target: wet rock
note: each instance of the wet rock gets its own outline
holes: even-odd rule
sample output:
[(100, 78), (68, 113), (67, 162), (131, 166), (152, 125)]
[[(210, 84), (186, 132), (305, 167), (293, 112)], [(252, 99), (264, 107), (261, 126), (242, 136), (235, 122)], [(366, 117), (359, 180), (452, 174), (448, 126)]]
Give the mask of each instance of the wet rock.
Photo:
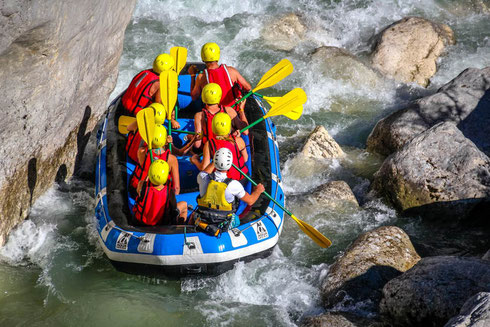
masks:
[(371, 87), (376, 87), (381, 85), (382, 81), (376, 72), (365, 64), (354, 55), (344, 49), (330, 46), (322, 46), (324, 47), (317, 48), (312, 55), (312, 60), (318, 63), (324, 75), (333, 79), (340, 79), (351, 82), (354, 86), (361, 87), (367, 85)]
[(483, 255), (482, 259), (485, 260), (489, 260), (490, 262), (490, 250), (489, 250), (484, 254), (486, 255)]
[(328, 275), (322, 285), (322, 296), (327, 308), (334, 308), (338, 311), (355, 303), (359, 307), (360, 302), (363, 307), (362, 310), (369, 312), (376, 312), (378, 303), (381, 298), (381, 290), (386, 282), (412, 267), (420, 260), (407, 234), (399, 228), (394, 226), (383, 226), (361, 235), (330, 268)]
[(486, 327), (490, 326), (490, 293), (481, 292), (471, 297), (471, 298), (466, 301), (461, 310), (458, 316), (451, 318), (445, 326), (446, 327)]
[(350, 314), (346, 313), (338, 313), (330, 312), (319, 316), (306, 318), (301, 325), (303, 327), (389, 327), (378, 321), (367, 319)]
[(429, 257), (421, 259), (412, 269), (398, 277), (391, 280), (383, 287), (383, 298), (380, 304), (380, 312), (395, 321), (397, 325), (408, 326), (442, 326), (452, 317), (458, 314), (467, 299), (479, 292), (490, 292), (490, 262), (475, 258), (442, 256), (440, 257)]
[(439, 5), (442, 5), (444, 9), (455, 15), (468, 15), (476, 13), (485, 14), (490, 14), (490, 0), (468, 0), (463, 3), (458, 2), (454, 1), (448, 2), (443, 2)]
[(399, 151), (388, 157), (374, 176), (372, 188), (388, 199), (400, 210), (411, 210), (407, 213), (416, 213), (431, 218), (449, 220), (461, 220), (471, 216), (475, 219), (488, 210), (490, 193), (490, 158), (483, 153), (452, 124), (447, 122), (438, 124), (413, 139)]
[(373, 67), (382, 73), (399, 81), (407, 83), (411, 82), (415, 82), (425, 87), (429, 84), (429, 79), (436, 73), (436, 61), (441, 54), (446, 46), (455, 43), (454, 34), (450, 27), (444, 24), (435, 23), (420, 17), (407, 17), (389, 26), (378, 35), (372, 58)]
[(51, 0), (47, 1), (20, 1), (0, 1), (0, 28), (2, 36), (0, 40), (0, 105), (4, 114), (0, 124), (0, 219), (0, 245), (4, 242), (6, 234), (18, 223), (28, 215), (31, 204), (56, 181), (60, 183), (70, 177), (87, 144), (90, 133), (106, 110), (107, 100), (116, 83), (119, 60), (122, 50), (125, 29), (131, 17), (136, 0), (131, 0), (122, 5), (118, 0), (100, 1)]
[(314, 190), (312, 194), (312, 198), (318, 206), (324, 207), (326, 206), (334, 208), (345, 205), (349, 205), (353, 206), (358, 207), (359, 205), (356, 198), (351, 189), (347, 183), (343, 181), (332, 181), (320, 186)]
[(446, 121), (455, 123), (465, 136), (472, 140), (485, 154), (490, 155), (490, 105), (490, 67), (482, 69), (470, 68), (465, 70), (461, 74), (438, 90), (435, 94), (419, 99), (407, 108), (396, 112), (378, 122), (368, 138), (367, 143), (367, 149), (372, 152), (388, 155), (400, 149), (403, 145), (414, 137), (438, 123)]
[(306, 28), (298, 15), (294, 13), (290, 13), (268, 24), (262, 29), (261, 34), (266, 43), (273, 48), (280, 50), (289, 51), (295, 48), (304, 38), (306, 32)]
[(340, 147), (335, 141), (329, 134), (324, 127), (320, 125), (315, 128), (310, 134), (301, 151), (304, 156), (312, 158), (337, 158), (344, 157), (345, 154)]

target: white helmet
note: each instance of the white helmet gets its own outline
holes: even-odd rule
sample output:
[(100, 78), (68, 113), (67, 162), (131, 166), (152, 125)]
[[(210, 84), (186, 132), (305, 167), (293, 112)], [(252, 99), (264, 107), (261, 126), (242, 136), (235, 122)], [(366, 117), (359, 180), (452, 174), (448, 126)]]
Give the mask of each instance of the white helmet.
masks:
[(230, 169), (232, 165), (233, 161), (233, 156), (231, 151), (227, 148), (221, 148), (216, 151), (216, 152), (213, 159), (216, 169), (222, 171), (226, 171)]

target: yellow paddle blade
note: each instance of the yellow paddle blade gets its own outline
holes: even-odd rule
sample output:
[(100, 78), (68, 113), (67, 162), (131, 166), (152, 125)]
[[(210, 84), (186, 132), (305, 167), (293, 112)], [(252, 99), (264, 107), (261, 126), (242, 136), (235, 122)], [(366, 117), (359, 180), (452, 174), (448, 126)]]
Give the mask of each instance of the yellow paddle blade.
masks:
[(275, 104), (281, 97), (271, 97), (263, 96), (263, 99), (267, 101), (270, 106), (271, 104), (271, 106)]
[(122, 115), (124, 116), (120, 116), (118, 122), (118, 131), (122, 134), (128, 134), (129, 132), (127, 128), (127, 127), (135, 121), (136, 121), (136, 117), (126, 116)]
[(153, 108), (146, 108), (140, 111), (139, 111), (136, 117), (139, 132), (143, 140), (148, 144), (148, 148), (152, 150), (152, 139), (153, 141), (155, 123), (154, 116), (154, 112)]
[(287, 59), (283, 59), (269, 70), (263, 76), (259, 82), (253, 90), (253, 92), (257, 92), (258, 90), (266, 88), (274, 85), (289, 75), (293, 70), (293, 66), (291, 62)]
[(175, 62), (174, 72), (175, 71), (178, 76), (186, 64), (187, 58), (187, 49), (183, 47), (172, 47), (170, 50), (170, 54), (173, 58)]
[(323, 248), (327, 248), (331, 246), (332, 242), (326, 237), (313, 227), (307, 223), (303, 221), (302, 221), (293, 215), (291, 215), (291, 218), (293, 218), (299, 226), (303, 232), (309, 236), (313, 241), (321, 247)]
[(295, 120), (299, 119), (301, 116), (304, 108), (302, 107), (304, 106), (300, 106), (293, 109), (293, 110), (289, 112), (284, 114), (284, 116), (290, 119)]
[[(263, 117), (266, 118), (281, 115), (285, 115), (293, 111), (297, 108), (302, 106), (307, 101), (307, 97), (305, 92), (300, 88), (296, 88), (289, 92), (274, 103), (268, 113)], [(293, 117), (297, 116), (296, 120), (301, 115), (302, 109), (299, 113), (298, 117), (297, 114), (292, 115)]]
[[(301, 107), (294, 108), (291, 112), (287, 113), (286, 113), (283, 115), (293, 120), (296, 120), (300, 118), (304, 109), (303, 106), (299, 106)], [(275, 104), (281, 97), (271, 97), (263, 96), (263, 100), (264, 98), (271, 106)]]
[(178, 76), (176, 72), (171, 70), (172, 71), (165, 71), (160, 74), (160, 88), (162, 103), (167, 111), (167, 119), (171, 119), (171, 115), (176, 103), (178, 94)]

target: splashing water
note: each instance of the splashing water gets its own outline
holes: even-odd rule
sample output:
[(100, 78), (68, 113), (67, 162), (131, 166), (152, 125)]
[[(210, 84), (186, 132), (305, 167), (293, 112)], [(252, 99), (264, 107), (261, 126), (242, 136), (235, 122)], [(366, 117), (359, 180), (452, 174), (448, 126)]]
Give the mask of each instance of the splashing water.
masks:
[[(383, 160), (363, 150), (367, 136), (378, 119), (386, 113), (402, 107), (415, 97), (432, 92), (470, 66), (480, 68), (490, 65), (490, 21), (487, 15), (468, 9), (464, 1), (440, 0), (377, 1), (361, 0), (295, 0), (197, 1), (140, 0), (127, 30), (118, 81), (111, 99), (124, 90), (136, 73), (149, 67), (157, 54), (168, 51), (172, 46), (186, 46), (189, 51), (189, 61), (200, 61), (200, 46), (206, 42), (216, 41), (221, 47), (221, 61), (237, 68), (254, 86), (266, 70), (283, 58), (290, 59), (295, 68), (293, 74), (276, 85), (263, 91), (265, 95), (279, 96), (296, 87), (302, 87), (309, 97), (303, 115), (297, 122), (281, 117), (276, 118), (287, 204), (292, 211), (331, 239), (334, 244), (329, 250), (320, 249), (287, 217), (279, 245), (270, 257), (236, 265), (234, 269), (218, 277), (175, 280), (152, 279), (116, 272), (100, 250), (93, 220), (93, 184), (72, 180), (67, 189), (54, 187), (36, 202), (29, 219), (18, 226), (0, 252), (0, 325), (34, 324), (49, 325), (154, 325), (164, 323), (168, 326), (251, 326), (294, 326), (304, 317), (322, 313), (320, 286), (333, 260), (361, 233), (381, 225), (396, 224), (404, 227), (410, 235), (422, 235), (419, 220), (399, 218), (395, 211), (378, 199), (370, 199), (367, 193), (372, 175)], [(311, 53), (320, 46), (343, 47), (367, 64), (373, 36), (391, 23), (409, 15), (416, 15), (451, 25), (458, 40), (438, 62), (439, 68), (428, 90), (412, 85), (403, 85), (366, 72), (359, 67), (346, 67), (335, 61), (326, 64), (311, 58)], [(292, 51), (273, 50), (261, 36), (262, 28), (273, 19), (291, 12), (299, 14), (308, 31)], [(296, 155), (306, 136), (317, 125), (323, 125), (348, 154), (344, 160), (306, 161)], [(315, 206), (310, 194), (315, 187), (332, 180), (346, 180), (363, 206), (332, 208)], [(340, 310), (363, 312), (365, 305), (358, 303)]]

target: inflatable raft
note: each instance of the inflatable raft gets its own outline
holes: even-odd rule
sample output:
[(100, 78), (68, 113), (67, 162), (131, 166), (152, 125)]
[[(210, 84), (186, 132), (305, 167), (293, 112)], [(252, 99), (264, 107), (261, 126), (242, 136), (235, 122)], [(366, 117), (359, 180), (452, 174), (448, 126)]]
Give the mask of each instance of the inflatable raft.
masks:
[[(237, 261), (247, 261), (270, 254), (277, 243), (283, 227), (285, 213), (274, 202), (263, 196), (251, 207), (241, 202), (237, 213), (240, 215), (241, 225), (216, 237), (209, 235), (190, 225), (134, 226), (131, 211), (134, 200), (129, 196), (127, 186), (129, 177), (134, 167), (134, 162), (127, 158), (125, 151), (126, 136), (119, 134), (116, 119), (121, 95), (111, 103), (97, 136), (98, 152), (97, 156), (95, 189), (96, 197), (95, 218), (100, 243), (105, 253), (116, 269), (126, 272), (147, 275), (165, 275), (182, 276), (192, 274), (218, 274), (232, 268)], [(276, 139), (276, 128), (269, 118), (251, 128), (249, 137), (243, 135), (249, 154), (248, 167), (253, 180), (264, 185), (267, 192), (283, 206), (284, 198), (279, 165), (279, 151)], [(198, 192), (197, 177), (198, 172), (196, 167), (190, 163), (188, 156), (178, 157), (181, 189), (181, 194), (177, 195), (177, 201), (184, 201), (196, 209)], [(190, 75), (179, 75), (179, 104), (179, 121), (182, 130), (193, 130), (193, 113), (201, 104), (190, 101)], [(266, 110), (260, 99), (252, 96), (247, 101), (245, 112), (250, 123), (266, 115)], [(185, 134), (172, 133), (175, 145), (180, 147), (185, 140)], [(249, 193), (252, 189), (249, 182), (245, 188)]]

